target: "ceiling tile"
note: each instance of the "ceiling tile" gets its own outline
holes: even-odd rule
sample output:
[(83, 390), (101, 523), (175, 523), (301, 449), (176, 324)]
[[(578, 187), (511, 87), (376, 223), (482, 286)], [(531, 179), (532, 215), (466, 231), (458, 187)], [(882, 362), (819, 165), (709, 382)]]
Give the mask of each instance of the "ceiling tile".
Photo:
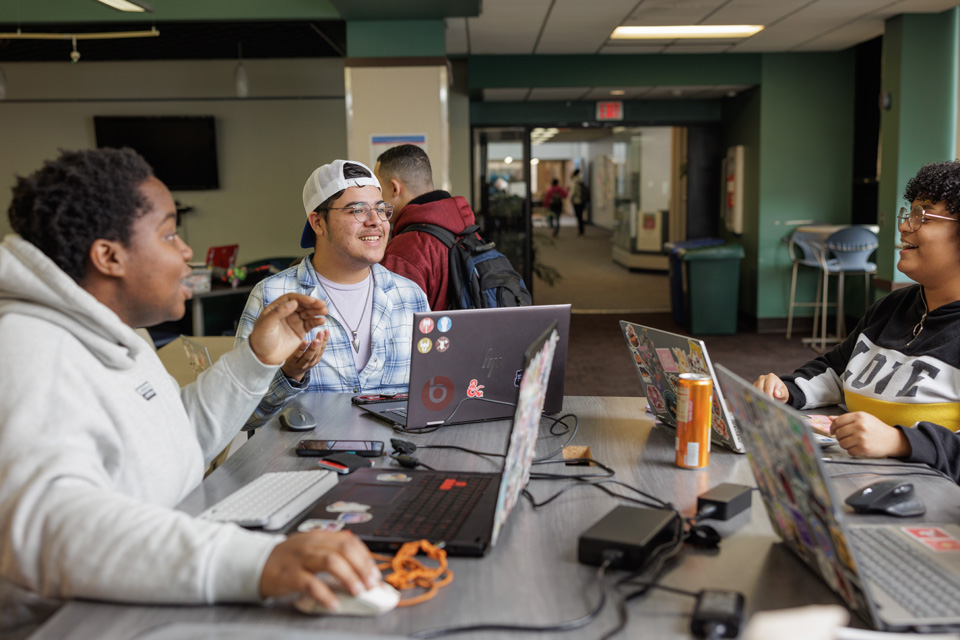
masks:
[(496, 54), (533, 54), (535, 44), (550, 5), (550, 0), (484, 0), (480, 17), (468, 18), (470, 53), (475, 55)]
[(447, 18), (445, 21), (445, 50), (448, 55), (468, 55), (467, 18)]
[(635, 44), (608, 43), (601, 49), (599, 53), (606, 54), (644, 54), (659, 53), (663, 52), (665, 45), (661, 43)]
[(582, 0), (556, 0), (538, 44), (536, 54), (595, 53), (604, 45), (615, 28), (620, 25), (625, 15), (635, 5), (635, 0), (624, 1), (610, 0), (603, 2), (590, 2)]
[(645, 0), (639, 4), (634, 12), (624, 21), (623, 25), (671, 26), (689, 24), (698, 24), (712, 12), (724, 4), (728, 0)]
[(529, 88), (510, 88), (506, 89), (483, 89), (483, 101), (488, 102), (517, 101), (524, 101), (529, 91)]

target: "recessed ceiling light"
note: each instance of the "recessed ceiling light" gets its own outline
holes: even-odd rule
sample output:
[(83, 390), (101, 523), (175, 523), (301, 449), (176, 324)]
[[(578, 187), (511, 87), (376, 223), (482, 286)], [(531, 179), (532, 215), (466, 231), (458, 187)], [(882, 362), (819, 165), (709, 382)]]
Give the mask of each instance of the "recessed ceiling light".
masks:
[(505, 164), (509, 164), (513, 162), (513, 157), (510, 156), (506, 156), (503, 161)]
[(130, 12), (153, 12), (153, 7), (141, 0), (96, 0), (99, 2), (110, 7), (121, 11)]
[(610, 95), (615, 96), (621, 96), (626, 94), (625, 90), (615, 89), (617, 90), (612, 90), (610, 91)]
[(693, 38), (742, 38), (752, 36), (763, 29), (763, 25), (682, 25), (680, 26), (621, 26), (616, 28), (611, 35), (611, 39), (670, 39)]
[(538, 165), (540, 161), (539, 160), (538, 158), (533, 158), (530, 160), (530, 164), (533, 165)]

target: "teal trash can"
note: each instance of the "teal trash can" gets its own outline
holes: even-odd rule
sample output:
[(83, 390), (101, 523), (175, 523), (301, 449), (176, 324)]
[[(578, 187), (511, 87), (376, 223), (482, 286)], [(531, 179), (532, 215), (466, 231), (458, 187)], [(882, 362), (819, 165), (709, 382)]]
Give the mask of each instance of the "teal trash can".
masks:
[(740, 263), (744, 256), (743, 248), (735, 243), (683, 251), (679, 257), (686, 263), (687, 286), (686, 291), (687, 329), (693, 335), (735, 335), (737, 330)]

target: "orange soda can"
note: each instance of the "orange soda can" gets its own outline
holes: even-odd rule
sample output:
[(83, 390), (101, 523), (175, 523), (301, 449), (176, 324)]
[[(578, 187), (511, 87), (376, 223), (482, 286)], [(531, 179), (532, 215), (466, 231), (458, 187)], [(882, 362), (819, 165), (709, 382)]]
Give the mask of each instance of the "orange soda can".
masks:
[(712, 380), (709, 375), (689, 373), (679, 375), (678, 393), (675, 464), (680, 467), (694, 469), (706, 468), (709, 462), (712, 412)]

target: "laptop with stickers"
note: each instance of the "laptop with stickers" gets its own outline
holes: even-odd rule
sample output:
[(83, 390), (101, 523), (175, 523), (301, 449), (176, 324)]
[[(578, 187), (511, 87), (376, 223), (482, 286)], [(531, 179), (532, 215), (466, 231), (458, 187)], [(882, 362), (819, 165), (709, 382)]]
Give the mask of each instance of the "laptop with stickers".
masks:
[(373, 551), (393, 551), (407, 541), (423, 539), (443, 543), (447, 553), (453, 555), (482, 556), (495, 544), (509, 516), (529, 478), (553, 361), (560, 342), (555, 321), (524, 352), (524, 362), (513, 416), (513, 423), (502, 473), (456, 472), (377, 468), (360, 469), (344, 477), (296, 526), (299, 531), (348, 529), (360, 537)]
[(738, 421), (746, 451), (773, 528), (791, 550), (849, 605), (876, 629), (928, 631), (960, 627), (960, 526), (949, 524), (906, 523), (902, 524), (847, 524), (821, 460), (812, 429), (799, 412), (770, 398), (720, 365), (716, 371), (728, 405)]
[(738, 453), (744, 452), (737, 426), (728, 410), (719, 386), (704, 341), (624, 321), (619, 322), (628, 347), (631, 359), (635, 366), (651, 411), (662, 424), (676, 429), (676, 413), (679, 375), (683, 373), (698, 373), (710, 375), (714, 383), (713, 387), (712, 428), (711, 441)]
[(524, 351), (546, 326), (556, 321), (559, 338), (544, 409), (545, 413), (558, 413), (562, 407), (571, 304), (415, 313), (412, 341), (408, 399), (402, 401), (362, 405), (362, 409), (403, 429), (413, 429), (446, 424), (455, 424), (503, 419), (513, 415), (522, 368)]

